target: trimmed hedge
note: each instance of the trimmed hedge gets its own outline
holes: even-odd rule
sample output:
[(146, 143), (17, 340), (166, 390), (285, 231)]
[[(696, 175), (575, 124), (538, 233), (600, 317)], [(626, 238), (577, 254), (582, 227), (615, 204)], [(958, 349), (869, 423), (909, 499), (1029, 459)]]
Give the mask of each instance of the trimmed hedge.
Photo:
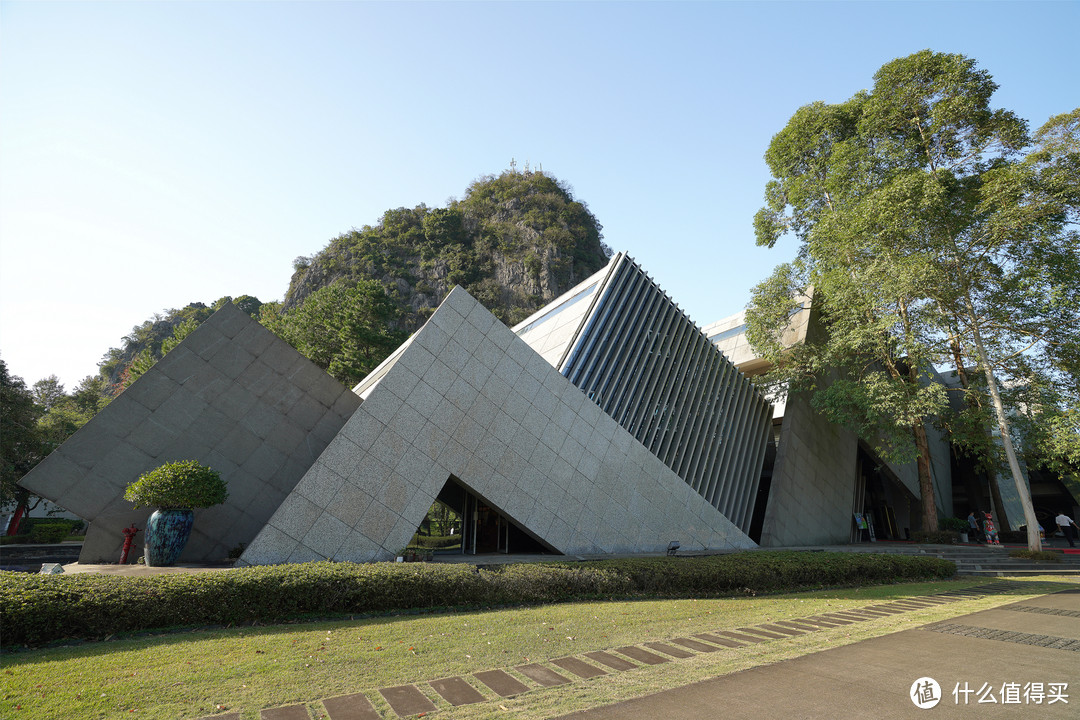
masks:
[(454, 547), (459, 547), (461, 543), (461, 535), (439, 536), (423, 536), (419, 535), (414, 538), (414, 542), (410, 543), (410, 547), (414, 546), (431, 549), (438, 549)]
[(65, 523), (45, 523), (34, 525), (30, 533), (32, 543), (49, 544), (62, 542), (70, 533), (72, 527)]
[(934, 544), (955, 544), (959, 542), (960, 538), (960, 533), (952, 530), (942, 530), (940, 531), (915, 531), (911, 533), (913, 541), (917, 543)]
[(427, 608), (468, 608), (620, 597), (705, 597), (952, 577), (955, 564), (936, 558), (848, 553), (757, 551), (732, 555), (517, 564), (481, 569), (465, 564), (361, 564), (325, 562), (245, 568), (193, 574), (173, 574), (134, 578), (93, 574), (43, 575), (0, 572), (0, 637), (4, 646), (37, 645), (63, 639), (97, 640), (121, 633), (174, 627), (279, 622), (309, 616), (376, 613)]
[(1025, 559), (1029, 559), (1035, 562), (1043, 562), (1058, 563), (1062, 562), (1063, 554), (1059, 551), (1051, 550), (1033, 551), (1026, 549), (1013, 549), (1008, 552), (1010, 557)]
[(19, 544), (59, 543), (71, 535), (81, 532), (85, 525), (83, 521), (64, 518), (23, 518), (20, 524), (20, 531), (18, 535), (0, 537), (0, 545)]

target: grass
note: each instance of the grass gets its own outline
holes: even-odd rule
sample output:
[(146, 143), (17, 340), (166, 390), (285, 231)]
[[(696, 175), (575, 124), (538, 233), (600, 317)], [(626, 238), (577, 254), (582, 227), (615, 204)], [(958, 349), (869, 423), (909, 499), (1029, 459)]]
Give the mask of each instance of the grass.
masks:
[[(193, 631), (4, 654), (0, 676), (0, 717), (41, 719), (145, 717), (196, 718), (222, 710), (240, 711), (243, 720), (256, 720), (260, 708), (308, 702), (314, 717), (326, 717), (319, 699), (363, 690), (387, 718), (394, 716), (374, 689), (547, 660), (567, 655), (818, 613), (983, 584), (982, 579), (810, 592), (753, 598), (571, 603), (538, 607), (431, 615), (397, 616), (273, 626)], [(481, 687), (490, 701), (453, 709), (453, 720), (491, 717), (542, 718), (611, 702), (896, 631), (1045, 593), (1060, 586), (1041, 578), (1020, 580), (1012, 593), (979, 598), (738, 649), (725, 649), (664, 665), (501, 699)], [(429, 693), (441, 710), (451, 706)]]

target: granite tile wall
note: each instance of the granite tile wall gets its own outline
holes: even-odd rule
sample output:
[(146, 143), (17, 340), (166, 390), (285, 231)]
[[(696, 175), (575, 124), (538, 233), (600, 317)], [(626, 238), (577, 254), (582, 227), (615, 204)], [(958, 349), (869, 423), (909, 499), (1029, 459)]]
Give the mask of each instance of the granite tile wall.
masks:
[(375, 387), (246, 550), (240, 564), (266, 564), (323, 559), (365, 561), (389, 559), (406, 544), (451, 475), (556, 550), (568, 554), (662, 551), (675, 539), (687, 550), (755, 547), (752, 541), (461, 288), (455, 288)]
[(91, 522), (79, 562), (117, 562), (122, 547), (122, 529), (133, 523), (143, 529), (152, 509), (133, 510), (123, 496), (126, 485), (143, 473), (169, 461), (195, 459), (218, 470), (228, 483), (230, 495), (226, 504), (196, 511), (192, 536), (179, 561), (188, 562), (224, 559), (235, 546), (251, 541), (361, 403), (353, 393), (230, 303), (214, 314), (24, 478), (20, 484)]

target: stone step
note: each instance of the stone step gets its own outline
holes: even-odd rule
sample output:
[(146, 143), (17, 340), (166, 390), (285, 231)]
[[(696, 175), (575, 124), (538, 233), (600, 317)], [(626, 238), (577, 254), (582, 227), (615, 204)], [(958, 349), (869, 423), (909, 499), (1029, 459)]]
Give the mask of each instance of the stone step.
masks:
[(1044, 575), (1080, 576), (1080, 569), (1055, 570), (1037, 569), (1020, 569), (1010, 568), (1008, 569), (983, 569), (958, 571), (958, 575), (962, 575), (986, 577), (1029, 576)]

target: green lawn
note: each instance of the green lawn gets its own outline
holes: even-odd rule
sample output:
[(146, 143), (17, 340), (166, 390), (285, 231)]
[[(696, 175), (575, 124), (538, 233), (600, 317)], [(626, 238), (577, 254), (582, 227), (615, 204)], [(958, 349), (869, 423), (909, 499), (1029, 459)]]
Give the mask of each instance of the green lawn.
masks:
[[(2, 718), (116, 718), (137, 715), (154, 718), (197, 718), (221, 710), (240, 711), (244, 720), (256, 720), (259, 708), (309, 702), (314, 717), (326, 716), (318, 699), (363, 690), (385, 713), (390, 711), (374, 689), (538, 661), (579, 653), (806, 615), (982, 584), (988, 580), (965, 580), (812, 592), (767, 597), (619, 602), (590, 602), (450, 614), (398, 616), (274, 626), (193, 631), (3, 654), (0, 711)], [(491, 717), (544, 718), (815, 651), (1042, 594), (1062, 586), (1060, 577), (1022, 580), (1011, 594), (980, 598), (744, 648), (726, 649), (663, 665), (500, 699), (488, 691), (489, 702), (454, 709), (453, 720)]]

